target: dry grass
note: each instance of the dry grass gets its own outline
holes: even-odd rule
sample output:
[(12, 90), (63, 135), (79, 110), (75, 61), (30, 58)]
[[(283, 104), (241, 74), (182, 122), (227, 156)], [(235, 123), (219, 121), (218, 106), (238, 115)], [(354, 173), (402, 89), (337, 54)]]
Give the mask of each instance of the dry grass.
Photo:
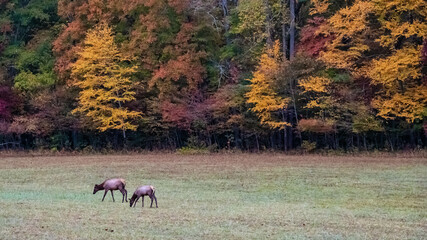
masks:
[[(24, 157), (0, 157), (0, 174), (3, 180), (0, 184), (0, 238), (5, 239), (136, 239), (292, 239), (427, 239), (427, 162), (426, 158), (288, 156), (277, 154), (228, 154), (189, 156), (170, 154), (148, 154), (142, 155)], [(119, 203), (120, 192), (115, 193), (116, 202), (112, 203), (111, 196), (107, 195), (105, 202), (101, 202), (102, 194), (92, 195), (93, 185), (110, 177), (125, 177), (128, 182), (127, 188), (130, 195), (139, 184), (152, 184), (157, 187), (158, 209), (150, 209), (146, 198), (146, 208), (141, 209), (141, 205), (131, 209), (128, 204)]]

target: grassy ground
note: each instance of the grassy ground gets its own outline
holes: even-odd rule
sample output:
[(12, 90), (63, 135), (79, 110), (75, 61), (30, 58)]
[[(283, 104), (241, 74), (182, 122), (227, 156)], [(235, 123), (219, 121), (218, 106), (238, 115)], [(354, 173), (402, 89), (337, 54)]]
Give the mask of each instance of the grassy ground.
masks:
[[(368, 158), (237, 154), (233, 155), (217, 155), (187, 156), (168, 154), (151, 155), (43, 157), (0, 158), (0, 239), (254, 239), (427, 239), (427, 158)], [(159, 209), (149, 208), (149, 201), (145, 200), (145, 208), (141, 208), (140, 201), (136, 208), (130, 208), (128, 204), (121, 203), (121, 193), (115, 192), (116, 202), (112, 202), (110, 193), (102, 203), (102, 191), (92, 196), (93, 186), (110, 177), (122, 177), (127, 179), (127, 188), (130, 196), (138, 185), (149, 184), (156, 186)]]

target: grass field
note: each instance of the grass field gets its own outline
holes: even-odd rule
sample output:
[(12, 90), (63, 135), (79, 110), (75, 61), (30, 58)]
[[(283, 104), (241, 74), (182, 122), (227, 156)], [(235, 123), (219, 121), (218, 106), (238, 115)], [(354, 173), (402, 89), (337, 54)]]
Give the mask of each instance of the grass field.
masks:
[[(7, 239), (427, 239), (427, 158), (396, 158), (293, 156), (266, 154), (205, 155), (191, 156), (168, 154), (141, 155), (44, 157), (0, 157), (0, 239)], [(116, 191), (114, 204), (109, 193), (105, 201), (101, 202), (103, 192), (92, 194), (94, 184), (111, 177), (124, 177), (127, 181), (127, 189), (130, 197), (137, 186), (150, 183), (156, 187), (159, 208), (149, 208), (149, 200), (145, 198), (145, 208), (141, 209), (141, 202), (134, 209), (121, 202), (121, 193)]]

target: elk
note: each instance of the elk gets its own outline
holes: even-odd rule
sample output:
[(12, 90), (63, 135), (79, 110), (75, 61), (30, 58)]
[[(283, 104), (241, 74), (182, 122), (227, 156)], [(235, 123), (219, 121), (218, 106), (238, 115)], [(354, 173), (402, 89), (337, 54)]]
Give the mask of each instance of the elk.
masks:
[(156, 204), (156, 208), (158, 208), (157, 201), (157, 199), (155, 195), (155, 187), (150, 185), (144, 185), (146, 186), (141, 186), (136, 189), (132, 197), (132, 198), (129, 199), (130, 205), (131, 208), (133, 204), (134, 208), (135, 207), (137, 202), (141, 196), (142, 198), (142, 207), (144, 207), (144, 196), (149, 196), (151, 200), (151, 203), (150, 208), (152, 208), (153, 203), (153, 199), (154, 199)]
[(98, 185), (99, 184), (95, 184), (93, 194), (100, 190), (105, 190), (104, 195), (102, 199), (103, 202), (108, 191), (111, 191), (113, 202), (115, 202), (113, 194), (113, 190), (118, 190), (122, 193), (123, 197), (122, 199), (122, 203), (123, 203), (125, 199), (127, 203), (127, 189), (126, 191), (125, 186), (126, 184), (125, 179), (119, 178), (113, 178), (115, 179), (110, 179), (106, 180), (102, 183)]

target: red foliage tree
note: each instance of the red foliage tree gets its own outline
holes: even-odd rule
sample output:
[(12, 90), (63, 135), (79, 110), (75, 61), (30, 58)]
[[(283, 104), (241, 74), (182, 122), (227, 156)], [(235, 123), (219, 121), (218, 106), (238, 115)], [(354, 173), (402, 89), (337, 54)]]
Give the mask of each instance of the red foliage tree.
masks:
[(4, 86), (0, 86), (0, 120), (10, 121), (12, 118), (12, 113), (19, 103), (18, 95), (17, 97), (10, 87)]
[(301, 31), (300, 41), (297, 46), (297, 52), (305, 53), (316, 58), (322, 50), (325, 50), (326, 43), (333, 39), (332, 35), (327, 36), (319, 32), (320, 28), (327, 23), (325, 18), (321, 17), (315, 17), (312, 19), (308, 20), (308, 24), (303, 27)]
[(94, 0), (90, 1), (86, 0), (79, 0), (75, 1), (65, 0), (59, 0), (58, 5), (58, 15), (67, 21), (67, 23), (58, 37), (53, 43), (53, 50), (56, 56), (56, 64), (55, 69), (59, 76), (64, 79), (68, 79), (70, 73), (71, 65), (75, 60), (79, 51), (82, 42), (88, 29), (101, 21), (109, 23), (116, 17), (120, 17), (120, 15), (116, 16), (112, 15), (122, 13), (116, 9), (118, 5), (127, 5), (122, 1), (110, 1)]

